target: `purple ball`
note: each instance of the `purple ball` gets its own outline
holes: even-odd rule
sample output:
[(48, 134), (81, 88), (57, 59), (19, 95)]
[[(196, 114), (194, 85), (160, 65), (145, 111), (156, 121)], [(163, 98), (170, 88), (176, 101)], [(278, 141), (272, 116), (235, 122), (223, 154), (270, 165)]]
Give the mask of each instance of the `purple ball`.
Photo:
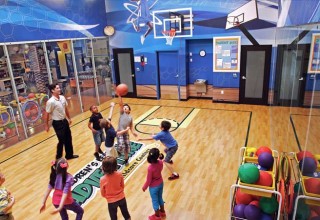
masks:
[(247, 219), (248, 220), (255, 220), (260, 219), (261, 215), (261, 212), (259, 208), (254, 205), (247, 205), (244, 211), (244, 214)]
[(314, 159), (309, 157), (304, 157), (299, 163), (299, 167), (303, 175), (307, 175), (307, 176), (311, 175), (316, 171), (317, 167), (317, 165)]
[(241, 218), (245, 218), (244, 211), (244, 210), (246, 206), (247, 205), (241, 204), (237, 204), (239, 205), (235, 205), (233, 211), (233, 216)]
[(270, 153), (264, 152), (265, 153), (261, 153), (258, 157), (258, 162), (260, 166), (265, 168), (269, 170), (271, 168), (272, 168), (274, 162), (274, 158), (273, 157)]

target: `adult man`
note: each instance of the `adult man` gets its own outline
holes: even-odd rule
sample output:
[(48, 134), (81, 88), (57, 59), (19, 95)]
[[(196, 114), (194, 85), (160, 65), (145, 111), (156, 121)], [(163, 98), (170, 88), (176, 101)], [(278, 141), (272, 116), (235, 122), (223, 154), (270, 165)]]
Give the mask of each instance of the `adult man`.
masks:
[(63, 146), (65, 146), (65, 153), (66, 151), (65, 159), (72, 159), (80, 157), (73, 154), (73, 149), (71, 131), (69, 126), (72, 122), (67, 107), (68, 104), (64, 96), (60, 95), (61, 90), (58, 84), (51, 84), (47, 87), (52, 94), (51, 98), (47, 101), (46, 106), (46, 126), (45, 128), (48, 133), (49, 129), (49, 114), (51, 114), (52, 120), (52, 125), (58, 138), (56, 158), (57, 159), (61, 158), (63, 153)]

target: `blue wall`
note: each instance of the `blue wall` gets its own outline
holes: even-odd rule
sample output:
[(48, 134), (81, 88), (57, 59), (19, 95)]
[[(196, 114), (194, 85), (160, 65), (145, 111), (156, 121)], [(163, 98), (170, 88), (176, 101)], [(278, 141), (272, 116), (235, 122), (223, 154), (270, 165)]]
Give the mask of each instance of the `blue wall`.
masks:
[[(129, 19), (135, 18), (134, 14), (138, 7), (138, 3), (130, 0), (69, 0), (59, 1), (37, 0), (12, 0), (3, 2), (0, 6), (0, 42), (34, 41), (38, 40), (95, 37), (103, 36), (103, 30), (106, 25), (113, 25), (117, 31), (110, 39), (111, 48), (133, 48), (136, 57), (143, 55), (148, 59), (143, 71), (139, 62), (135, 63), (136, 69), (136, 79), (138, 85), (156, 85), (157, 73), (157, 51), (178, 51), (179, 55), (178, 69), (179, 73), (179, 85), (191, 84), (198, 78), (207, 79), (209, 84), (218, 87), (239, 88), (239, 73), (221, 73), (212, 71), (213, 60), (213, 45), (212, 38), (219, 36), (241, 36), (241, 45), (253, 45), (240, 30), (236, 28), (225, 30), (227, 14), (249, 2), (249, 0), (228, 1), (224, 0), (173, 0), (169, 1), (151, 0), (146, 1), (151, 13), (156, 10), (183, 8), (192, 8), (194, 30), (192, 37), (184, 38), (174, 38), (172, 46), (166, 45), (165, 39), (154, 39), (154, 32), (150, 33), (142, 45), (140, 40), (147, 27), (142, 27), (140, 33), (135, 30)], [(308, 0), (308, 5), (300, 0), (288, 0), (284, 1), (271, 0), (258, 2), (258, 10), (259, 18), (244, 24), (251, 35), (262, 45), (273, 45), (273, 51), (270, 88), (273, 89), (276, 57), (276, 44), (290, 44), (303, 29), (280, 29), (276, 27), (292, 26), (319, 22), (320, 12), (319, 0)], [(314, 80), (308, 76), (306, 90), (312, 89)], [(311, 43), (311, 32), (302, 39), (301, 43)], [(200, 57), (199, 52), (203, 48), (206, 52), (206, 57)], [(320, 87), (317, 82), (316, 89)]]
[(0, 8), (0, 42), (31, 41), (53, 39), (64, 39), (88, 37), (99, 36), (103, 36), (103, 30), (106, 25), (105, 1), (99, 0), (71, 0), (59, 1), (37, 0), (10, 0), (8, 1), (1, 1)]
[[(219, 0), (203, 1), (198, 0), (190, 1), (181, 0), (165, 1), (150, 0), (147, 2), (151, 7), (150, 12), (157, 10), (183, 8), (192, 7), (194, 31), (192, 37), (184, 38), (174, 38), (172, 46), (166, 45), (165, 39), (154, 39), (153, 32), (148, 35), (142, 45), (140, 39), (147, 29), (147, 26), (141, 28), (141, 32), (137, 32), (129, 20), (135, 17), (133, 13), (138, 7), (135, 3), (128, 0), (108, 0), (106, 4), (107, 17), (108, 25), (113, 25), (116, 29), (116, 34), (110, 38), (111, 47), (116, 48), (124, 48), (128, 47), (134, 49), (135, 56), (139, 56), (144, 55), (148, 61), (143, 71), (136, 71), (136, 81), (138, 85), (155, 85), (157, 71), (156, 52), (170, 50), (175, 51), (179, 51), (179, 60), (178, 64), (180, 85), (193, 84), (195, 80), (200, 78), (208, 80), (208, 84), (217, 87), (239, 88), (239, 74), (217, 72), (213, 72), (213, 37), (220, 36), (241, 36), (242, 45), (251, 45), (251, 43), (243, 34), (240, 30), (236, 28), (225, 30), (227, 15), (249, 1), (241, 0), (232, 2), (227, 2)], [(258, 19), (245, 24), (246, 27), (260, 44), (272, 44), (274, 41), (274, 30), (276, 23), (278, 12), (278, 7), (274, 5), (276, 1), (269, 1), (274, 4), (264, 4), (260, 6), (259, 13), (263, 19)], [(206, 51), (206, 57), (200, 57), (199, 52), (201, 48)], [(140, 67), (140, 63), (136, 63), (136, 69)]]

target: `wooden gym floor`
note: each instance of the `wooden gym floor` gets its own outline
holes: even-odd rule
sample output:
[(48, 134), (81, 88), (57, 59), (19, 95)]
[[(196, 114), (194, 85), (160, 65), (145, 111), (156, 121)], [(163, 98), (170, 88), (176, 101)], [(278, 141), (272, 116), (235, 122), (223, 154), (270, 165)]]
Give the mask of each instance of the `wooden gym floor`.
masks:
[[(229, 212), (229, 196), (230, 186), (236, 182), (240, 147), (245, 146), (257, 147), (263, 145), (271, 146), (274, 150), (290, 152), (306, 148), (315, 153), (320, 140), (318, 136), (320, 115), (317, 109), (260, 106), (250, 105), (218, 104), (208, 100), (191, 99), (185, 102), (166, 100), (124, 99), (126, 103), (130, 104), (135, 122), (139, 124), (136, 128), (140, 137), (147, 137), (151, 134), (160, 131), (156, 124), (163, 118), (169, 119), (181, 125), (172, 132), (179, 144), (179, 150), (173, 159), (175, 168), (180, 175), (180, 179), (173, 181), (168, 181), (169, 172), (167, 168), (163, 169), (165, 207), (168, 220), (184, 220), (227, 219)], [(47, 186), (50, 170), (50, 162), (55, 156), (57, 139), (52, 127), (48, 133), (43, 132), (6, 149), (1, 151), (0, 162), (0, 169), (6, 176), (5, 186), (12, 192), (16, 199), (16, 203), (13, 209), (13, 213), (16, 219), (60, 219), (59, 215), (51, 216), (50, 212), (53, 208), (50, 197), (47, 202), (47, 209), (44, 213), (38, 214), (42, 199)], [(147, 219), (148, 215), (153, 213), (151, 201), (148, 190), (144, 193), (141, 189), (146, 177), (148, 163), (144, 162), (126, 183), (125, 192), (129, 210), (133, 220)], [(87, 126), (90, 111), (73, 117), (72, 129), (74, 150), (81, 158), (69, 161), (69, 172), (73, 174), (93, 160), (94, 145), (92, 135)], [(99, 191), (94, 199), (89, 202), (84, 208), (84, 219), (109, 219), (106, 200), (102, 198)], [(104, 117), (108, 116), (110, 101), (101, 104), (100, 109)], [(116, 128), (119, 116), (118, 105), (116, 105), (113, 117), (113, 123)], [(145, 141), (144, 144), (151, 144), (155, 141)], [(122, 219), (119, 209), (118, 216)], [(71, 220), (75, 216), (70, 214)], [(115, 99), (111, 101), (119, 102)]]

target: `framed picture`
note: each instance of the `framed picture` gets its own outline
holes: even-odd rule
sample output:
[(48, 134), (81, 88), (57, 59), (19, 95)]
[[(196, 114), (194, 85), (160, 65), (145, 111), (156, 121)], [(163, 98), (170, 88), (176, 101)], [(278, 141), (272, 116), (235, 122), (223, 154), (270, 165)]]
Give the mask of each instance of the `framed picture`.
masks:
[(214, 37), (213, 40), (213, 72), (240, 72), (240, 61), (241, 37), (239, 36), (234, 36), (230, 37)]
[(312, 73), (312, 74), (316, 73), (320, 73), (320, 34), (313, 34), (312, 36), (311, 49), (309, 58), (308, 73)]

